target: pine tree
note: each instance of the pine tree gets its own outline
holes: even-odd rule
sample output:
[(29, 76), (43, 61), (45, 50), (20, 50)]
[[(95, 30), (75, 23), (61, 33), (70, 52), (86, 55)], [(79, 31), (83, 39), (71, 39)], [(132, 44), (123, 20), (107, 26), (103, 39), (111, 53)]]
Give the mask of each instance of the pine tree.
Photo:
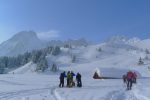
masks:
[(52, 72), (54, 72), (58, 71), (58, 68), (56, 64), (54, 63), (53, 62), (51, 69)]
[(76, 56), (74, 54), (72, 57), (72, 63), (75, 63), (76, 60)]
[(150, 51), (147, 49), (145, 49), (145, 53), (148, 54), (150, 54)]
[(101, 46), (99, 49), (98, 47), (98, 51), (101, 52), (102, 50)]
[(0, 63), (0, 74), (3, 74), (5, 70), (5, 66), (4, 68), (5, 64), (1, 62)]
[(141, 65), (145, 63), (143, 62), (141, 56), (138, 63), (138, 65)]
[(60, 48), (61, 47), (57, 46), (55, 47), (54, 47), (52, 51), (52, 55), (56, 56), (57, 55), (61, 52)]
[(145, 57), (145, 60), (148, 60), (149, 58), (147, 54)]
[(42, 59), (42, 60), (39, 61), (41, 62), (38, 62), (36, 70), (39, 71), (40, 69), (43, 73), (48, 67), (48, 64), (46, 59)]

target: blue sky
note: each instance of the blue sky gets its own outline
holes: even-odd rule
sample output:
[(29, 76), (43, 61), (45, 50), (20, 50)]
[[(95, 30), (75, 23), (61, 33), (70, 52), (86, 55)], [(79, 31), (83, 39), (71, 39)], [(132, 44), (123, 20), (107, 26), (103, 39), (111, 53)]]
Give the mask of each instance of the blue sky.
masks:
[(45, 39), (49, 38), (54, 39), (65, 39), (70, 38), (74, 39), (82, 37), (95, 42), (102, 42), (112, 36), (117, 35), (122, 35), (130, 37), (138, 37), (143, 39), (146, 38), (150, 38), (150, 0), (0, 0), (0, 43), (6, 40), (12, 36), (16, 33), (20, 31), (27, 30), (33, 30), (38, 33), (38, 35)]

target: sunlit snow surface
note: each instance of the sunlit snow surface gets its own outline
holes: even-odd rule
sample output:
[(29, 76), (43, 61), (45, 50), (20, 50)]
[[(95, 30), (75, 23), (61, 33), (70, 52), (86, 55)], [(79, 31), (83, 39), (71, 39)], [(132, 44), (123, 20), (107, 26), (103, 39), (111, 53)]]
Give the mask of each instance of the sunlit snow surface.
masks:
[(149, 100), (150, 98), (150, 91), (149, 86), (150, 79), (138, 79), (138, 81), (137, 85), (134, 85), (132, 90), (127, 92), (126, 88), (121, 79), (107, 80), (93, 80), (92, 78), (88, 77), (83, 77), (83, 87), (81, 88), (76, 88), (78, 87), (72, 88), (65, 88), (67, 87), (62, 88), (58, 88), (59, 81), (58, 80), (58, 76), (56, 75), (50, 75), (52, 76), (46, 75), (29, 75), (25, 74), (21, 75), (14, 75), (8, 74), (10, 75), (1, 75), (0, 78), (0, 100)]

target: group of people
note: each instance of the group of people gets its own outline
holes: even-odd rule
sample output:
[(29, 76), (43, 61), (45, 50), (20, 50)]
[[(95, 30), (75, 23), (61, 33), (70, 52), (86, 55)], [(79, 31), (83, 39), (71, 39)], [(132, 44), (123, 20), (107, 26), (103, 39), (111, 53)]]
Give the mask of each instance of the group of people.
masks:
[(65, 71), (61, 73), (59, 78), (60, 80), (59, 88), (60, 87), (64, 87), (65, 79), (65, 77), (67, 81), (67, 85), (65, 86), (70, 87), (74, 87), (76, 85), (74, 79), (74, 77), (76, 77), (77, 87), (82, 87), (81, 74), (80, 73), (74, 74), (74, 72), (73, 71), (69, 71), (68, 70), (67, 75)]
[(123, 80), (124, 82), (127, 86), (127, 90), (131, 90), (132, 88), (133, 83), (135, 83), (136, 85), (137, 81), (136, 83), (137, 79), (137, 75), (136, 72), (128, 71), (126, 75), (123, 75)]

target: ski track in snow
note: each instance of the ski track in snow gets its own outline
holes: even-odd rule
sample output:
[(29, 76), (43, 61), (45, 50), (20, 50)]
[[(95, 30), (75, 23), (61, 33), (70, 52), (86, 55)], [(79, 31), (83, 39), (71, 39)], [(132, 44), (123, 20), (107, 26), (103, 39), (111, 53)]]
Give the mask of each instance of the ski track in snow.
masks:
[(0, 80), (0, 83), (2, 83), (10, 85), (25, 85), (23, 84), (22, 84), (15, 82), (8, 81), (4, 80)]
[(22, 97), (34, 95), (42, 93), (46, 93), (49, 89), (50, 90), (50, 94), (54, 99), (55, 100), (65, 100), (61, 97), (60, 96), (57, 92), (56, 89), (58, 88), (54, 87), (49, 87), (51, 88), (46, 88), (36, 89), (24, 90), (9, 92), (1, 92), (0, 95), (0, 100), (7, 100), (17, 97)]
[(38, 89), (24, 90), (17, 91), (9, 92), (1, 92), (0, 95), (0, 100), (8, 100), (15, 97), (24, 96), (32, 95), (41, 93), (45, 92), (51, 88), (41, 88), (43, 89)]
[(128, 90), (130, 91), (126, 90), (115, 90), (117, 91), (113, 91), (109, 93), (108, 94), (105, 99), (106, 100), (148, 100), (150, 99), (144, 96), (139, 93), (135, 92), (137, 91)]
[[(137, 85), (133, 87), (133, 89), (129, 91), (125, 90), (125, 87), (122, 87), (122, 85), (119, 86), (115, 84), (111, 86), (107, 86), (107, 84), (103, 85), (93, 86), (88, 86), (88, 85), (81, 88), (59, 88), (56, 86), (48, 86), (48, 84), (45, 88), (21, 90), (8, 92), (0, 92), (0, 100), (10, 100), (14, 98), (21, 97), (30, 97), (22, 100), (34, 100), (29, 98), (31, 97), (29, 96), (36, 95), (40, 95), (44, 93), (45, 95), (48, 91), (51, 98), (49, 99), (54, 100), (82, 100), (80, 99), (85, 100), (149, 100), (149, 98), (141, 94), (141, 92), (138, 87), (138, 86), (142, 86), (142, 84), (137, 84)], [(105, 97), (101, 96), (95, 94), (95, 92), (99, 92), (96, 90), (102, 90), (102, 91), (106, 89), (111, 89), (109, 88), (113, 89), (107, 92), (109, 93), (106, 93)], [(40, 99), (43, 100), (49, 100), (47, 99)], [(78, 98), (78, 94), (81, 94), (79, 96)], [(89, 92), (86, 91), (89, 90)], [(80, 90), (80, 93), (79, 92)]]
[(51, 94), (55, 100), (65, 100), (65, 99), (61, 97), (57, 91), (56, 92), (57, 87), (52, 87), (51, 90)]
[[(71, 92), (68, 92), (68, 89), (67, 91), (62, 89), (61, 92), (57, 92), (56, 90), (53, 91), (57, 99), (55, 100), (64, 100), (64, 98), (61, 97), (65, 97), (65, 99), (66, 100), (82, 100), (80, 99), (85, 100), (150, 100), (149, 98), (142, 94), (142, 93), (139, 89), (137, 85), (135, 85), (134, 86), (132, 90), (125, 90), (126, 87), (125, 86), (121, 87), (119, 87), (115, 85), (113, 86), (86, 86), (81, 88), (81, 90), (78, 90), (78, 88), (74, 88), (70, 90), (69, 91)], [(97, 95), (97, 92), (96, 94), (94, 93), (98, 91), (97, 90), (97, 89), (102, 90), (108, 89), (111, 88), (113, 89), (107, 93), (105, 94), (107, 95), (101, 96)], [(80, 93), (79, 98), (78, 95), (76, 93), (78, 92), (76, 91), (80, 91), (81, 95)], [(141, 84), (137, 84), (140, 86), (141, 86)], [(89, 90), (89, 93), (88, 91), (87, 91), (85, 90)], [(93, 91), (90, 92), (90, 89), (91, 90)], [(61, 96), (59, 95), (60, 93), (61, 95)]]

